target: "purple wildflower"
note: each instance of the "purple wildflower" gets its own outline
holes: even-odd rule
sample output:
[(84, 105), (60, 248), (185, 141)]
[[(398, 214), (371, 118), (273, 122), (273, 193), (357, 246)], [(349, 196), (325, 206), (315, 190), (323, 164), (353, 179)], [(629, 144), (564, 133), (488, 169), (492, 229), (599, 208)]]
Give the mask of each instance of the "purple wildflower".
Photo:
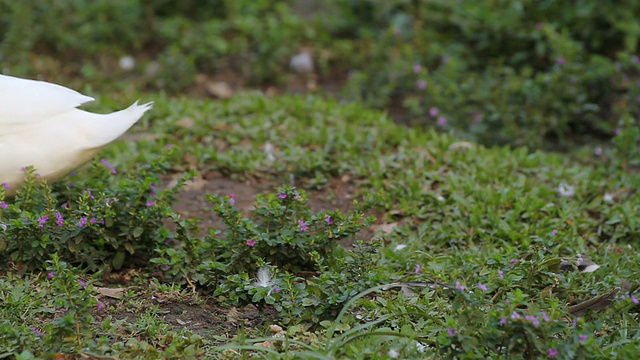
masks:
[(437, 120), (437, 124), (441, 126), (446, 126), (448, 122), (447, 118), (443, 116), (439, 116)]
[(78, 279), (79, 284), (84, 288), (86, 289), (88, 286), (88, 284), (84, 281), (82, 279)]
[(479, 281), (477, 285), (479, 289), (483, 291), (487, 291), (488, 290), (487, 286), (483, 284), (480, 282)]
[(420, 90), (425, 90), (427, 86), (427, 84), (425, 80), (419, 80), (417, 84), (417, 88)]
[(500, 279), (504, 279), (504, 275), (502, 270), (498, 270), (498, 275)]
[(56, 217), (56, 225), (60, 227), (64, 225), (64, 220), (60, 212), (58, 210), (55, 215)]
[(170, 267), (169, 265), (163, 265), (159, 268), (161, 268), (161, 270), (166, 271), (171, 268)]
[(37, 328), (33, 327), (32, 329), (31, 327), (31, 331), (34, 333), (38, 336), (42, 336), (43, 334), (41, 330)]
[(516, 264), (518, 261), (518, 259), (514, 258), (513, 257), (510, 261), (510, 265), (512, 265), (512, 266)]
[(421, 65), (418, 63), (414, 63), (413, 66), (413, 72), (415, 73), (419, 73), (421, 70)]
[(588, 337), (588, 336), (584, 334), (580, 334), (578, 335), (580, 343), (584, 343), (583, 344), (587, 341)]
[(457, 290), (463, 291), (467, 288), (463, 285), (458, 281), (456, 281), (455, 288)]
[(48, 273), (47, 277), (48, 279), (52, 279), (55, 274), (55, 273), (56, 272), (52, 271)]
[(10, 188), (8, 184), (9, 183), (3, 182), (2, 185), (5, 189), (9, 189)]
[(534, 326), (538, 326), (540, 323), (539, 319), (535, 316), (531, 315), (525, 315), (525, 319), (531, 322)]
[(555, 237), (558, 231), (555, 229), (551, 231), (550, 236), (554, 237), (554, 235)]
[(98, 310), (102, 310), (104, 308), (104, 304), (99, 300), (98, 299), (97, 308)]
[(172, 149), (174, 145), (175, 144), (167, 144), (166, 147), (168, 149)]
[(285, 199), (287, 196), (286, 192), (281, 192), (278, 197), (281, 199)]
[(564, 57), (560, 56), (556, 58), (556, 63), (561, 66), (565, 64), (565, 60)]
[(447, 328), (447, 334), (448, 336), (452, 336), (456, 334), (457, 333), (457, 329)]
[(552, 357), (556, 357), (554, 356), (558, 355), (558, 350), (554, 348), (549, 348), (548, 351), (548, 355)]
[(324, 219), (325, 222), (330, 225), (333, 224), (333, 220), (332, 220), (330, 215), (329, 214), (325, 214)]
[(302, 220), (298, 220), (299, 228), (300, 226), (300, 231), (307, 231), (309, 229), (307, 224)]
[(256, 243), (256, 242), (253, 238), (249, 238), (251, 239), (246, 240), (246, 244), (250, 247), (253, 247)]
[(43, 215), (37, 219), (38, 223), (38, 227), (42, 228), (48, 219), (48, 217), (47, 215)]
[(431, 107), (429, 110), (429, 114), (431, 117), (435, 117), (437, 116), (439, 112), (438, 108), (434, 107)]
[(117, 174), (117, 172), (115, 168), (110, 164), (108, 163), (106, 159), (102, 158), (101, 161), (111, 172), (113, 174)]
[(503, 325), (507, 323), (507, 317), (505, 316), (506, 317), (502, 317), (499, 322), (499, 324)]
[(510, 316), (512, 320), (515, 320), (520, 318), (520, 314), (515, 311), (513, 311)]
[(542, 27), (542, 23), (541, 22), (537, 22), (535, 25), (535, 29), (539, 31), (539, 29), (540, 31)]
[(417, 264), (414, 271), (415, 274), (419, 274), (421, 270), (421, 265), (419, 264)]
[(635, 304), (638, 304), (639, 302), (640, 301), (636, 298), (634, 294), (631, 294), (630, 297), (631, 301)]
[(85, 217), (81, 217), (78, 221), (77, 225), (80, 227), (83, 227), (87, 225), (88, 221), (89, 220)]
[(235, 195), (232, 193), (230, 193), (229, 196), (230, 200), (229, 198), (229, 203), (232, 205), (236, 204), (235, 203)]
[(145, 205), (148, 207), (150, 207), (156, 204), (155, 203), (154, 201), (147, 201)]
[(546, 314), (546, 311), (542, 311), (542, 318), (544, 322), (548, 322), (550, 321), (550, 317), (549, 319), (547, 312)]
[(482, 122), (484, 117), (485, 116), (481, 113), (476, 113), (474, 116), (474, 122), (477, 124)]
[(0, 207), (3, 209), (7, 209), (8, 207), (8, 206), (5, 201), (0, 201)]

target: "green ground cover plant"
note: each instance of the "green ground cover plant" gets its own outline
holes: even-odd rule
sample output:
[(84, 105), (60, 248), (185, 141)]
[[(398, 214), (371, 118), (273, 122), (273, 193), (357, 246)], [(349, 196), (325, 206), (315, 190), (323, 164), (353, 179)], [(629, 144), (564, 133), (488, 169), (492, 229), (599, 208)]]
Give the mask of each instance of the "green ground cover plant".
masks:
[[(356, 104), (341, 104), (311, 96), (268, 97), (246, 92), (225, 103), (155, 95), (156, 109), (131, 137), (115, 143), (100, 154), (110, 166), (98, 159), (71, 177), (51, 185), (32, 180), (13, 199), (0, 196), (3, 270), (0, 342), (4, 356), (25, 359), (49, 357), (107, 356), (117, 358), (234, 358), (256, 356), (268, 358), (415, 358), (432, 357), (485, 358), (489, 357), (626, 358), (638, 355), (636, 218), (638, 178), (631, 160), (637, 134), (633, 127), (623, 127), (614, 140), (595, 154), (588, 148), (569, 156), (501, 147), (485, 148), (445, 134), (396, 125), (383, 114)], [(219, 180), (209, 180), (211, 188), (191, 189), (205, 173), (216, 173), (238, 185), (252, 179), (267, 186), (257, 193), (219, 191)], [(203, 200), (200, 220), (176, 210), (190, 193)], [(187, 312), (222, 313), (212, 328), (187, 317)], [(260, 313), (258, 322), (238, 327), (245, 313), (233, 309)], [(592, 273), (575, 271), (587, 258), (601, 267)]]

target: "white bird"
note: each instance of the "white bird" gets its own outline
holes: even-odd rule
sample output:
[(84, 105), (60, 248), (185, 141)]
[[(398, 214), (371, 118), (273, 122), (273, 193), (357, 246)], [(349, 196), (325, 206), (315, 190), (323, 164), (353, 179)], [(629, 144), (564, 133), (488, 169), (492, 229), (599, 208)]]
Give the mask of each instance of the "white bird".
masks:
[(25, 178), (24, 168), (32, 165), (39, 176), (50, 181), (58, 179), (71, 172), (91, 159), (101, 147), (117, 139), (139, 120), (145, 112), (151, 108), (152, 102), (140, 105), (136, 102), (127, 109), (108, 114), (96, 114), (77, 109), (79, 105), (95, 100), (70, 89), (56, 84), (0, 75), (0, 183), (8, 185), (7, 195), (13, 194)]

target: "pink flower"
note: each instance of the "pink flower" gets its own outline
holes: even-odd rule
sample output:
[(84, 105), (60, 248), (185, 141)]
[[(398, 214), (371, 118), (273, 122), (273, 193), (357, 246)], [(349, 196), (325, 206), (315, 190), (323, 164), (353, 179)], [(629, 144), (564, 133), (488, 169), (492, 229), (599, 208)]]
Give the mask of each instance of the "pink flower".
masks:
[(300, 231), (307, 231), (309, 229), (307, 224), (302, 220), (298, 220), (299, 228), (300, 226)]
[(413, 72), (415, 73), (419, 73), (421, 70), (421, 65), (418, 63), (414, 63), (413, 66)]
[(330, 225), (334, 223), (333, 222), (330, 215), (329, 214), (325, 214), (324, 219), (325, 222)]
[(7, 209), (8, 207), (8, 206), (5, 201), (0, 201), (0, 207), (3, 209)]
[(117, 174), (117, 172), (115, 168), (110, 164), (108, 163), (106, 159), (102, 158), (101, 161), (111, 172), (113, 174)]
[(148, 207), (150, 207), (154, 205), (156, 203), (153, 201), (147, 201), (145, 205)]
[(249, 238), (251, 239), (246, 240), (246, 244), (251, 247), (253, 247), (256, 243), (256, 242), (253, 238)]
[(441, 126), (446, 126), (448, 122), (446, 117), (442, 116), (439, 116), (437, 120), (437, 124)]
[(48, 279), (52, 279), (55, 274), (55, 273), (56, 272), (52, 271), (48, 273), (47, 277)]
[(588, 337), (588, 336), (584, 334), (580, 334), (578, 335), (580, 343), (585, 343), (587, 341)]
[(286, 192), (281, 192), (278, 197), (281, 199), (285, 199), (287, 196)]
[(463, 291), (467, 288), (463, 285), (458, 281), (456, 281), (455, 289), (462, 291)]
[(565, 60), (564, 57), (560, 56), (556, 58), (556, 63), (561, 66), (565, 64)]
[(419, 80), (417, 84), (417, 88), (420, 90), (422, 90), (426, 89), (427, 85), (426, 81), (424, 80)]
[(232, 193), (231, 193), (228, 195), (230, 199), (229, 198), (229, 203), (232, 205), (236, 204), (235, 203), (235, 195)]
[(98, 301), (97, 308), (98, 310), (102, 310), (104, 308), (104, 304), (99, 300)]
[(552, 357), (554, 357), (558, 355), (558, 350), (554, 348), (549, 348), (548, 351), (548, 355)]
[(439, 112), (438, 108), (434, 107), (431, 107), (429, 110), (429, 114), (431, 117), (435, 117), (437, 116)]

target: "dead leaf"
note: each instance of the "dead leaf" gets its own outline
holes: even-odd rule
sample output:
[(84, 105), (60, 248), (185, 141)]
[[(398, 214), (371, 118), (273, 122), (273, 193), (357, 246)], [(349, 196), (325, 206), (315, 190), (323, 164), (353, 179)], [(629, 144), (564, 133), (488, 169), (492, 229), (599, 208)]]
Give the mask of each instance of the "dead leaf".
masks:
[(222, 99), (227, 99), (231, 98), (234, 94), (233, 90), (228, 83), (224, 82), (210, 82), (206, 84), (206, 89), (209, 94), (217, 98)]
[(95, 290), (102, 295), (112, 298), (116, 299), (120, 299), (122, 298), (124, 293), (128, 288), (112, 288), (98, 287), (94, 287)]
[(398, 222), (394, 222), (394, 223), (383, 224), (377, 225), (373, 225), (372, 227), (374, 231), (378, 231), (379, 230), (383, 232), (385, 234), (390, 234), (393, 230), (398, 224)]

